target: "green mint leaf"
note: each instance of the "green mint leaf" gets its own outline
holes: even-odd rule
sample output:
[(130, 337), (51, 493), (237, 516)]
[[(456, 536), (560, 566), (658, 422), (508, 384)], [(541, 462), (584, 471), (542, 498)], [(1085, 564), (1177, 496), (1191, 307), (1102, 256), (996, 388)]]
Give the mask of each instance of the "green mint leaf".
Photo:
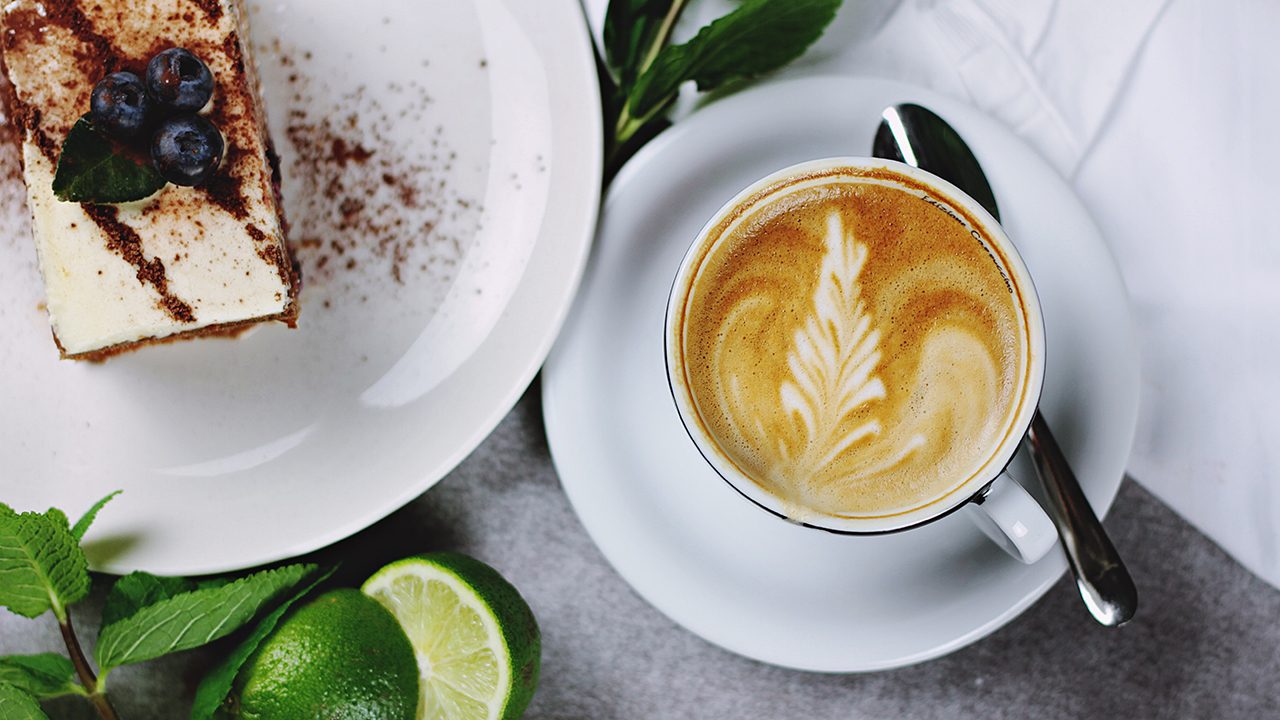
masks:
[(49, 720), (48, 716), (44, 714), (37, 699), (16, 686), (0, 681), (0, 720)]
[(124, 154), (116, 144), (96, 130), (86, 113), (75, 123), (63, 143), (52, 184), (53, 193), (62, 201), (108, 204), (141, 200), (159, 191), (166, 183), (149, 163), (139, 163)]
[(91, 589), (86, 556), (72, 535), (65, 515), (53, 508), (46, 514), (29, 512), (20, 514), (0, 503), (0, 604), (25, 617), (34, 618), (52, 608), (61, 623), (65, 620), (65, 607), (86, 597)]
[(190, 592), (197, 589), (197, 585), (189, 579), (174, 577), (163, 577), (140, 571), (136, 571), (117, 580), (104, 602), (101, 621), (103, 627), (116, 624), (133, 616), (140, 610), (183, 593)]
[(606, 64), (613, 73), (623, 94), (628, 93), (636, 80), (666, 42), (672, 27), (686, 4), (686, 0), (611, 0), (608, 5), (602, 33)]
[(262, 606), (292, 588), (314, 569), (314, 565), (290, 565), (282, 568), (260, 572), (222, 586), (181, 593), (142, 608), (122, 620), (103, 626), (93, 654), (103, 676), (114, 667), (159, 657), (166, 654), (199, 646), (224, 636), (248, 622)]
[(122, 491), (117, 490), (103, 498), (96, 503), (79, 519), (71, 530), (72, 534), (78, 542), (82, 540), (84, 535), (96, 517), (97, 513), (102, 509), (104, 505)]
[(55, 508), (50, 508), (43, 514), (49, 521), (55, 523), (59, 529), (64, 529), (70, 532), (71, 526), (69, 520), (62, 510)]
[(234, 680), (243, 664), (273, 631), (283, 616), (292, 606), (333, 573), (336, 567), (330, 567), (315, 574), (293, 594), (260, 619), (249, 636), (244, 640), (218, 665), (203, 678), (196, 692), (190, 720), (211, 720), (231, 692)]
[(196, 589), (213, 589), (227, 585), (239, 579), (233, 576), (214, 576), (195, 580)]
[(84, 694), (84, 689), (74, 682), (75, 670), (69, 658), (53, 653), (42, 654), (0, 657), (0, 684), (7, 683), (25, 692), (38, 699), (44, 699), (73, 693)]
[(641, 74), (628, 97), (630, 117), (641, 123), (646, 122), (664, 109), (674, 98), (681, 84), (692, 79), (702, 91), (714, 89), (733, 79), (750, 77), (777, 69), (798, 57), (819, 38), (839, 7), (841, 0), (745, 0), (737, 9), (704, 27), (687, 44), (664, 47), (650, 67)]

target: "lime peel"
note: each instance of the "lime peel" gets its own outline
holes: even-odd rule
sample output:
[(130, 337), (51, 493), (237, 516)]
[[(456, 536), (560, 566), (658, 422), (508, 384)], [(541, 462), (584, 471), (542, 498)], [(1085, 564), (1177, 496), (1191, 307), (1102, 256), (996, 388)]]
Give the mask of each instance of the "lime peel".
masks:
[(331, 718), (335, 720), (408, 720), (416, 715), (418, 685), (412, 677), (416, 664), (412, 647), (395, 618), (383, 606), (353, 588), (339, 588), (324, 593), (291, 612), (268, 638), (259, 645), (241, 668), (233, 685), (233, 713), (247, 720), (294, 720), (298, 718)]

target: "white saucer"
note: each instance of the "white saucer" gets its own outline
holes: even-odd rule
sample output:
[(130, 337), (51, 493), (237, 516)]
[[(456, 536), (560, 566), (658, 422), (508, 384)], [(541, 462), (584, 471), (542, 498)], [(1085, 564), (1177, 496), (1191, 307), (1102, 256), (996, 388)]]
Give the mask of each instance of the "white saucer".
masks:
[(74, 518), (114, 489), (124, 491), (100, 513), (85, 542), (94, 569), (190, 575), (242, 568), (308, 552), (360, 530), (419, 495), (470, 453), (508, 412), (539, 370), (571, 306), (587, 258), (597, 217), (602, 159), (598, 80), (590, 41), (577, 0), (524, 3), (507, 0), (365, 0), (357, 4), (283, 0), (255, 5), (250, 14), (271, 131), (281, 155), (286, 213), (303, 268), (302, 312), (297, 330), (268, 324), (234, 340), (210, 339), (146, 348), (97, 364), (59, 360), (48, 321), (19, 179), (0, 182), (0, 502), (25, 511), (58, 507)]
[[(1069, 186), (1031, 150), (993, 121), (966, 106), (920, 89), (885, 81), (850, 78), (811, 78), (757, 87), (712, 103), (651, 142), (617, 176), (608, 195), (590, 265), (573, 312), (544, 368), (544, 409), (550, 448), (563, 485), (586, 529), (618, 572), (646, 599), (679, 624), (724, 648), (771, 664), (821, 671), (867, 671), (906, 665), (953, 651), (994, 631), (1039, 598), (1067, 569), (1060, 547), (1035, 565), (1020, 565), (994, 546), (959, 513), (909, 533), (869, 538), (831, 535), (779, 522), (740, 497), (705, 464), (683, 429), (667, 389), (661, 342), (665, 301), (679, 259), (706, 219), (737, 191), (770, 172), (802, 160), (869, 152), (880, 113), (885, 106), (909, 100), (928, 106), (950, 121), (969, 142), (991, 180), (1008, 233), (1021, 250), (1038, 286), (1046, 319), (1049, 356), (1042, 408), (1095, 509), (1106, 512), (1122, 479), (1136, 423), (1139, 383), (1137, 354), (1126, 293), (1108, 248)], [(1030, 463), (1020, 454), (1012, 470), (1030, 477)]]

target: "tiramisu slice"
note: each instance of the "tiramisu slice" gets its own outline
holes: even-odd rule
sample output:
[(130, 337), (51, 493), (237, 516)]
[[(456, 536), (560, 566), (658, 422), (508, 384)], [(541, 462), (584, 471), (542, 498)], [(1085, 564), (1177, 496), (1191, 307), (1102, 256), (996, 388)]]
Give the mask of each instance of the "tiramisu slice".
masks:
[[(259, 321), (280, 320), (292, 326), (298, 317), (297, 280), (283, 237), (268, 139), (242, 3), (228, 0), (5, 0), (0, 16), (9, 116), (18, 132), (34, 233), (54, 337), (65, 358), (100, 359), (135, 346), (206, 334), (232, 334)], [(225, 137), (225, 155), (212, 175), (192, 187), (170, 183), (142, 200), (115, 203), (60, 201), (52, 186), (65, 139), (78, 120), (90, 112), (91, 94), (97, 82), (119, 71), (145, 78), (150, 59), (173, 48), (185, 48), (206, 63), (213, 76), (213, 97), (199, 113)]]

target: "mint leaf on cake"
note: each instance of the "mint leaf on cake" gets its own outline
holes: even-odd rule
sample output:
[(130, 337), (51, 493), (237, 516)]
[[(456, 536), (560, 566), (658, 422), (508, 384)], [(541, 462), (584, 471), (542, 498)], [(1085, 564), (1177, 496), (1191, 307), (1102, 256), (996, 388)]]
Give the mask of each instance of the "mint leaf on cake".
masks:
[(99, 131), (87, 114), (75, 123), (64, 142), (53, 181), (53, 192), (62, 201), (102, 204), (117, 204), (145, 199), (165, 187), (166, 182), (151, 165), (138, 163), (119, 150), (114, 142)]
[[(115, 204), (141, 200), (163, 189), (167, 182), (189, 187), (204, 183), (219, 168), (226, 144), (216, 125), (197, 113), (211, 102), (215, 83), (211, 70), (198, 56), (184, 48), (171, 48), (155, 55), (148, 63), (145, 80), (125, 70), (105, 76), (94, 85), (90, 98), (90, 112), (80, 117), (63, 143), (53, 182), (53, 192), (62, 201), (103, 204)], [(132, 158), (141, 154), (143, 163)]]

